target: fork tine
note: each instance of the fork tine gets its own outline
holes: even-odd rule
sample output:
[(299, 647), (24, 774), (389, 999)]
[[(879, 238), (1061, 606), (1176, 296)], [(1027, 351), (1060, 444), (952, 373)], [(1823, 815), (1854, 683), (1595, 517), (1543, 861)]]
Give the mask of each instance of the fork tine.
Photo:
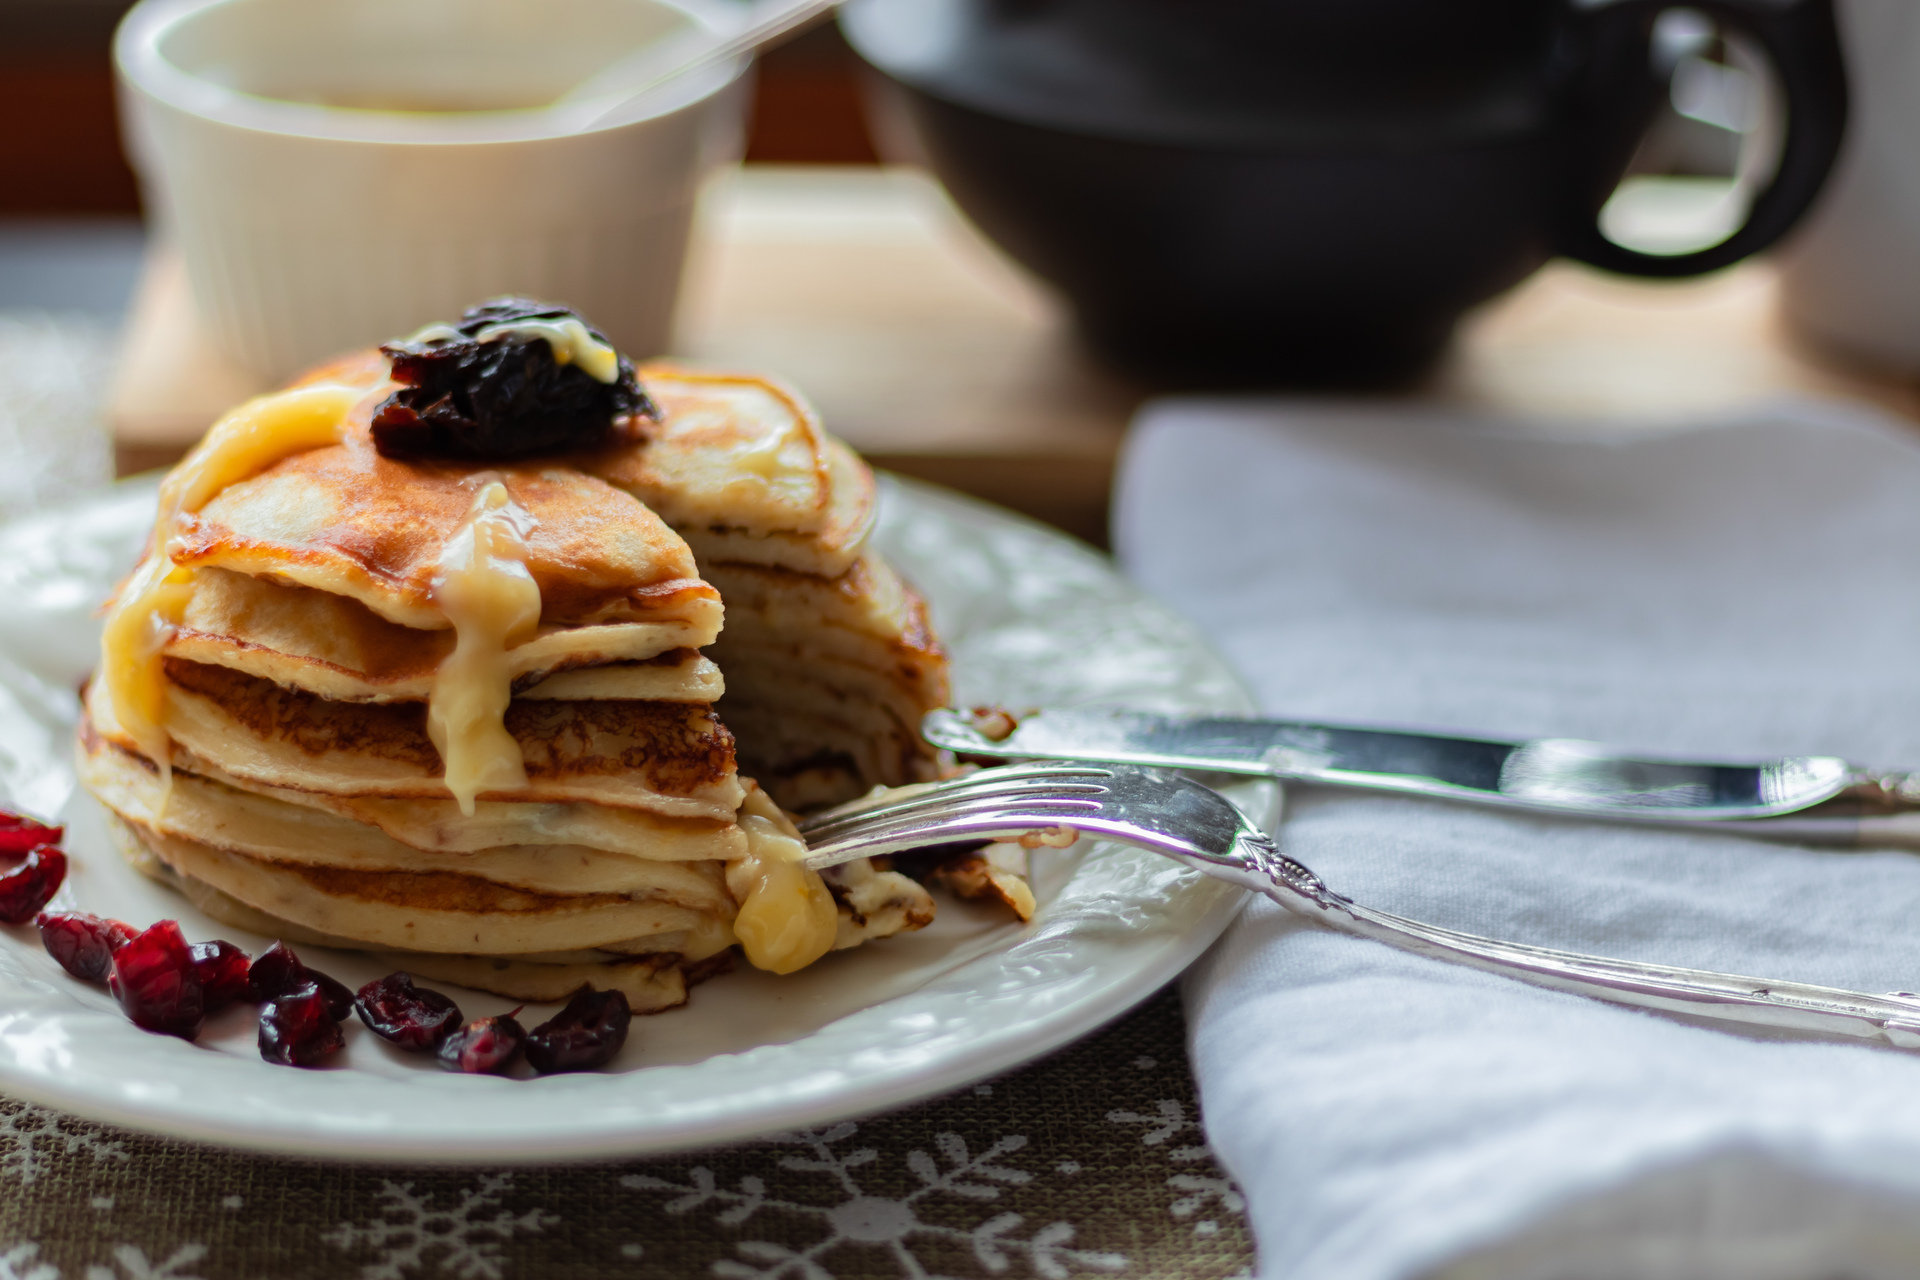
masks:
[(819, 869), (858, 858), (905, 852), (931, 846), (975, 841), (986, 842), (1016, 839), (1032, 831), (1061, 826), (1072, 828), (1093, 816), (1085, 812), (1054, 814), (1020, 810), (986, 810), (958, 817), (942, 817), (926, 823), (903, 823), (879, 829), (858, 828), (837, 839), (809, 845), (807, 865)]
[(986, 770), (949, 782), (924, 786), (894, 800), (844, 806), (801, 823), (809, 847), (808, 864), (819, 869), (856, 858), (945, 844), (1013, 839), (1034, 831), (1063, 827), (1097, 837), (1114, 838), (1176, 857), (1213, 856), (1236, 842), (1244, 821), (1228, 801), (1202, 786), (1167, 771), (1063, 762), (1046, 765), (1018, 765)]
[(1097, 805), (1103, 789), (1096, 786), (1070, 785), (1030, 791), (999, 789), (930, 795), (879, 809), (850, 813), (800, 824), (802, 833), (809, 840), (832, 838), (837, 831), (857, 826), (867, 827), (901, 820), (921, 820), (933, 814), (959, 813), (982, 808), (1037, 803), (1073, 803)]
[(826, 844), (850, 837), (865, 837), (925, 827), (934, 823), (956, 823), (988, 814), (1019, 814), (1040, 824), (1073, 825), (1073, 819), (1100, 813), (1100, 800), (1091, 796), (1030, 796), (1021, 800), (1007, 800), (1002, 796), (981, 796), (952, 804), (928, 804), (875, 819), (850, 819), (806, 832), (807, 844)]
[(1099, 814), (1099, 802), (1089, 797), (1043, 797), (1013, 804), (988, 796), (977, 801), (961, 805), (924, 808), (874, 821), (849, 821), (806, 833), (809, 847), (820, 847), (847, 839), (890, 838), (898, 832), (924, 831), (933, 826), (944, 828), (985, 818), (1010, 819), (1016, 815), (1028, 824), (1027, 829), (1052, 825), (1073, 826), (1076, 820)]
[(946, 781), (901, 789), (908, 794), (884, 796), (877, 801), (856, 800), (802, 819), (797, 825), (810, 838), (844, 822), (873, 820), (898, 813), (987, 795), (1005, 796), (1084, 790), (1096, 793), (1112, 772), (1104, 766), (1072, 764), (1019, 765), (990, 769)]

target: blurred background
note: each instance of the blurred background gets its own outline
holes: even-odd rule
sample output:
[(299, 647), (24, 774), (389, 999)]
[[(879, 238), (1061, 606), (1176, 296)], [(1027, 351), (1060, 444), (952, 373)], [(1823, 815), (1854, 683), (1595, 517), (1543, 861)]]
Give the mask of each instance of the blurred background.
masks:
[[(0, 476), (0, 516), (95, 483), (112, 458), (103, 419), (112, 381), (115, 344), (140, 278), (146, 240), (139, 189), (121, 146), (110, 57), (111, 34), (132, 0), (0, 0), (0, 118), (11, 122), (0, 134), (0, 387), (0, 445), (10, 457), (37, 456), (49, 438), (73, 444), (40, 468), (12, 468), (13, 480)], [(831, 22), (818, 24), (760, 61), (747, 159), (755, 164), (872, 165), (878, 161), (861, 102), (855, 58)]]
[[(908, 132), (830, 19), (759, 59), (743, 174), (733, 176), (703, 223), (708, 251), (695, 248), (678, 349), (698, 359), (779, 370), (807, 389), (833, 427), (881, 465), (974, 492), (1103, 543), (1111, 464), (1132, 409), (1155, 389), (1087, 356), (1050, 292), (970, 229), (932, 182), (912, 170)], [(205, 426), (207, 407), (196, 400), (167, 408), (179, 421), (150, 424), (140, 360), (173, 359), (170, 351), (121, 349), (142, 284), (147, 238), (137, 185), (121, 148), (108, 47), (128, 0), (0, 0), (0, 214), (0, 438), (10, 457), (29, 458), (61, 442), (42, 464), (0, 473), (0, 516), (56, 499), (112, 473), (117, 430), (121, 473), (169, 460), (183, 445), (145, 452), (131, 437)], [(1766, 305), (1751, 272), (1731, 284), (1624, 286), (1587, 269), (1559, 264), (1462, 329), (1461, 352), (1425, 389), (1525, 408), (1617, 410), (1638, 397), (1670, 407), (1721, 403), (1750, 389), (1825, 384), (1769, 349), (1762, 368), (1752, 355)], [(1735, 171), (1766, 159), (1768, 130), (1779, 127), (1764, 62), (1692, 10), (1661, 18), (1657, 56), (1673, 68), (1672, 91), (1601, 220), (1609, 239), (1648, 252), (1673, 253), (1716, 242), (1743, 217)], [(196, 374), (202, 389), (225, 405), (258, 389)], [(1682, 369), (1671, 334), (1677, 325), (1701, 334)], [(1578, 334), (1562, 317), (1580, 307)]]
[[(122, 312), (134, 287), (141, 245), (139, 192), (119, 141), (109, 50), (112, 32), (131, 0), (0, 0), (0, 117), (15, 123), (0, 133), (0, 308), (49, 307), (111, 319)], [(1635, 247), (1669, 251), (1711, 241), (1725, 231), (1723, 206), (1746, 133), (1765, 125), (1767, 94), (1753, 54), (1738, 42), (1720, 39), (1707, 19), (1678, 10), (1661, 22), (1663, 53), (1677, 65), (1671, 103), (1635, 159), (1632, 176), (1609, 207), (1606, 228), (1610, 237)], [(876, 164), (883, 158), (875, 136), (888, 140), (886, 159), (901, 160), (898, 131), (870, 125), (859, 60), (829, 20), (760, 58), (746, 157), (748, 164)]]

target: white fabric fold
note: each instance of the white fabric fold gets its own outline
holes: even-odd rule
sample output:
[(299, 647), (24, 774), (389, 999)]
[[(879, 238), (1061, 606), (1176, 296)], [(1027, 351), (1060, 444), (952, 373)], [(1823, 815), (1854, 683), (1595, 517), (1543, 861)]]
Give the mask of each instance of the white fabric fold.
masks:
[[(1279, 717), (1524, 736), (1583, 737), (1700, 759), (1814, 752), (1920, 769), (1920, 439), (1862, 410), (1815, 402), (1774, 403), (1725, 420), (1632, 430), (1470, 421), (1419, 408), (1192, 400), (1153, 404), (1134, 426), (1116, 494), (1115, 548), (1134, 578), (1196, 623)], [(1920, 1054), (1785, 1034), (1731, 1030), (1555, 994), (1330, 933), (1257, 900), (1187, 980), (1193, 1054), (1210, 1141), (1248, 1196), (1264, 1276), (1335, 1280), (1411, 1277), (1908, 1277), (1920, 1273)], [(1616, 827), (1294, 787), (1279, 837), (1284, 848), (1356, 900), (1436, 924), (1542, 945), (1876, 991), (1920, 989), (1920, 853), (1815, 851), (1741, 838)]]

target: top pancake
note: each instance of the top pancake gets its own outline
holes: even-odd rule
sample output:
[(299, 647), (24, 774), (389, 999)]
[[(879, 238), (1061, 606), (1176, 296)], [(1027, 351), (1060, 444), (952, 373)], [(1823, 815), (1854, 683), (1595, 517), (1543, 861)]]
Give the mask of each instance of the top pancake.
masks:
[(527, 568), (540, 588), (543, 624), (569, 626), (651, 621), (681, 613), (690, 595), (717, 602), (717, 595), (700, 580), (689, 546), (638, 499), (572, 467), (528, 463), (485, 468), (381, 457), (374, 448), (367, 428), (374, 397), (354, 408), (343, 444), (302, 451), (222, 491), (196, 513), (181, 516), (170, 545), (175, 562), (186, 567), (220, 567), (352, 598), (394, 624), (434, 631), (450, 625), (432, 599), (432, 582), (442, 551), (467, 519), (479, 485), (498, 479), (529, 517)]

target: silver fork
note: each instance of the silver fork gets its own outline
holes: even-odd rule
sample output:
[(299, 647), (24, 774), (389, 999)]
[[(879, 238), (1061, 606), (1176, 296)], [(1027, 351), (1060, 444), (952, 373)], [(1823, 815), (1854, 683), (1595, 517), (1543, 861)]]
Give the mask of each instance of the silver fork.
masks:
[(860, 858), (954, 843), (1007, 840), (1060, 828), (1135, 845), (1266, 895), (1291, 910), (1336, 929), (1436, 959), (1459, 963), (1541, 986), (1625, 1004), (1712, 1019), (1850, 1036), (1920, 1049), (1920, 995), (1898, 992), (1881, 995), (1594, 956), (1507, 942), (1444, 929), (1360, 905), (1327, 887), (1309, 868), (1284, 855), (1223, 796), (1182, 775), (1158, 769), (1068, 762), (1003, 766), (945, 782), (898, 790), (812, 816), (799, 824), (809, 844), (808, 864), (817, 870)]

